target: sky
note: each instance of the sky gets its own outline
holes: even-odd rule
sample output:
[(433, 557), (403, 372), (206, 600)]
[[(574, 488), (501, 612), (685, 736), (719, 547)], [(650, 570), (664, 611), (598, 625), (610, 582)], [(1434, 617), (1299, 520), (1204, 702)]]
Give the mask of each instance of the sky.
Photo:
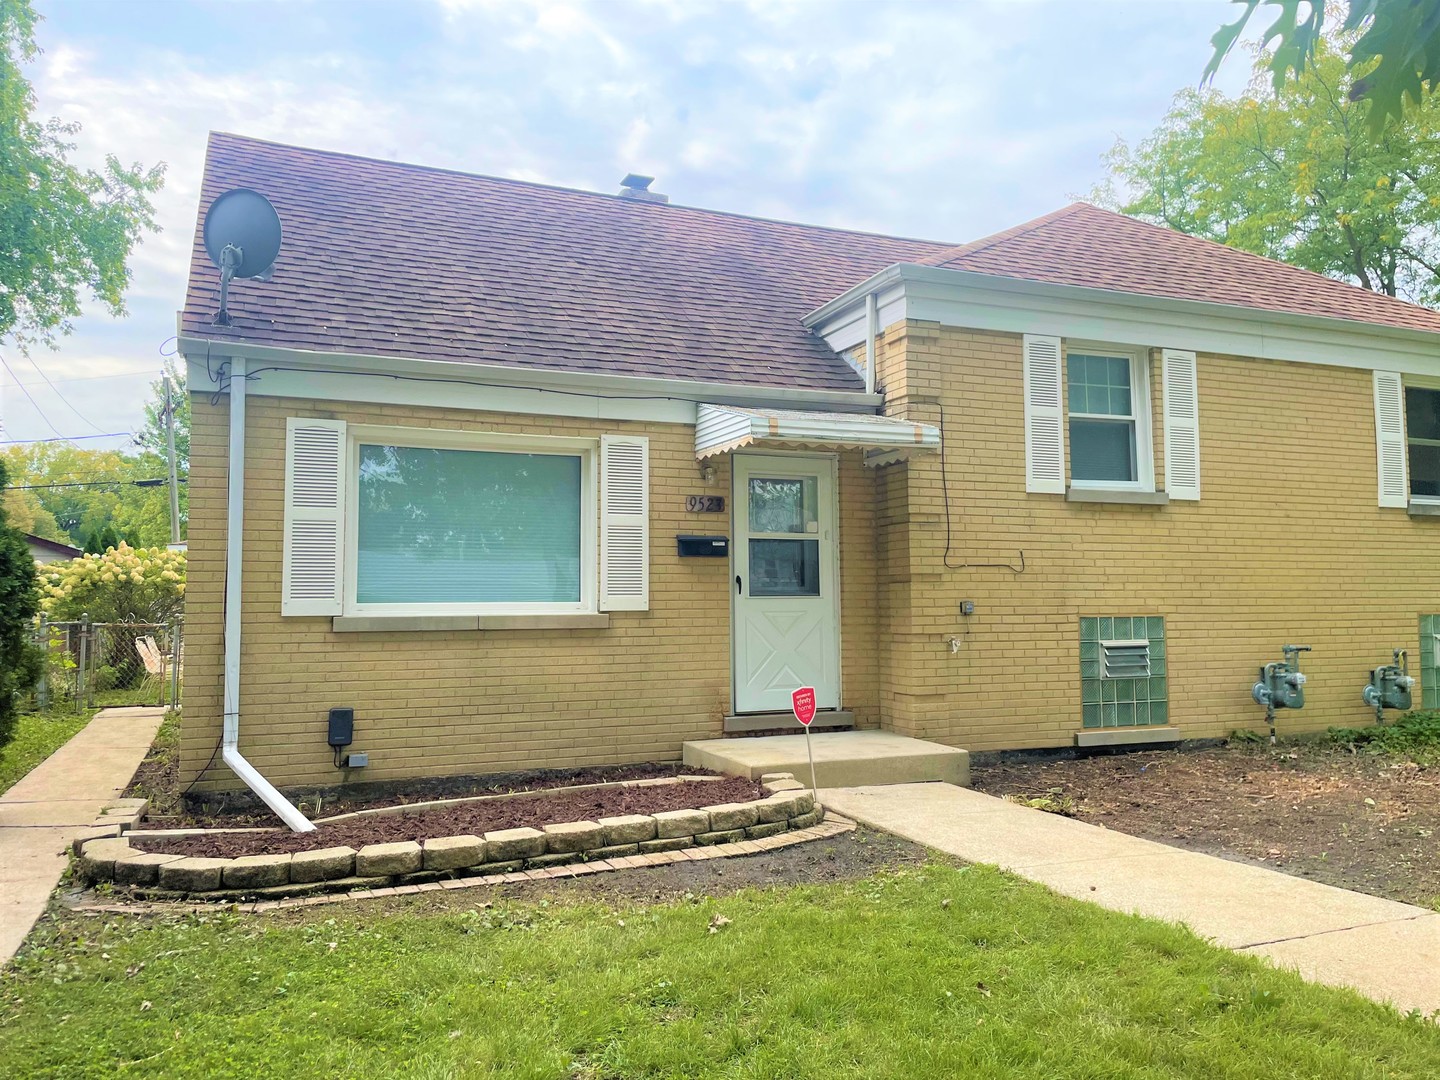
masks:
[[(884, 2), (653, 0), (281, 0), (36, 0), (42, 56), (28, 69), (41, 115), (81, 124), (72, 161), (93, 167), (111, 153), (126, 162), (167, 164), (166, 188), (155, 200), (162, 229), (135, 251), (124, 319), (91, 305), (56, 351), (0, 352), (0, 418), (8, 441), (132, 432), (173, 338), (194, 230), (207, 131), (222, 130), (309, 146), (611, 193), (628, 171), (655, 175), (654, 189), (685, 205), (960, 243), (1018, 224), (1086, 195), (1104, 176), (1103, 156), (1119, 138), (1137, 141), (1159, 124), (1177, 90), (1197, 84), (1210, 54), (1209, 37), (1235, 14), (1227, 0), (976, 0)], [(1235, 93), (1249, 75), (1243, 55), (1227, 63), (1216, 85)], [(123, 447), (123, 436), (81, 440), (90, 447)]]

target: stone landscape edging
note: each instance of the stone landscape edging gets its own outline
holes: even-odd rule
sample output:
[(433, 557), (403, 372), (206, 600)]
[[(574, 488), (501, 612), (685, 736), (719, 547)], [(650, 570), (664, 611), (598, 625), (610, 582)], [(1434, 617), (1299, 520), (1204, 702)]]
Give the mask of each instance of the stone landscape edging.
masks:
[(686, 862), (701, 862), (716, 858), (763, 854), (803, 843), (831, 838), (856, 830), (855, 821), (827, 812), (819, 824), (762, 839), (623, 857), (615, 859), (557, 865), (544, 868), (429, 881), (415, 884), (356, 886), (345, 892), (323, 892), (274, 898), (236, 901), (218, 894), (210, 894), (199, 902), (158, 890), (136, 890), (138, 899), (115, 902), (98, 898), (82, 899), (69, 904), (72, 910), (94, 913), (134, 914), (187, 912), (201, 914), (221, 909), (243, 915), (442, 891), (449, 891), (581, 877), (618, 870), (651, 868)]
[[(142, 805), (117, 834), (78, 840), (77, 876), (91, 884), (109, 882), (170, 896), (209, 895), (221, 897), (279, 896), (322, 890), (368, 888), (380, 882), (415, 886), (482, 870), (488, 875), (530, 872), (577, 861), (604, 861), (765, 839), (819, 824), (825, 811), (790, 773), (776, 773), (760, 778), (768, 797), (747, 802), (545, 825), (541, 828), (498, 829), (481, 836), (455, 836), (348, 847), (221, 859), (139, 850), (132, 845), (128, 835), (143, 812)], [(421, 803), (400, 808), (414, 811)]]

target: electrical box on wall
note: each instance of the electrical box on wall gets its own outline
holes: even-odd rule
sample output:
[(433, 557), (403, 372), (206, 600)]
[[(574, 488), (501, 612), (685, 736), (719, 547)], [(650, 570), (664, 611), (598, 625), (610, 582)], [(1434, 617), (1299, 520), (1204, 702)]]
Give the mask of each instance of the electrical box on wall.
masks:
[(680, 557), (727, 557), (729, 553), (729, 538), (724, 536), (677, 535), (677, 552)]
[(354, 715), (354, 708), (333, 708), (329, 710), (328, 727), (328, 742), (330, 746), (338, 748), (350, 745), (353, 741)]

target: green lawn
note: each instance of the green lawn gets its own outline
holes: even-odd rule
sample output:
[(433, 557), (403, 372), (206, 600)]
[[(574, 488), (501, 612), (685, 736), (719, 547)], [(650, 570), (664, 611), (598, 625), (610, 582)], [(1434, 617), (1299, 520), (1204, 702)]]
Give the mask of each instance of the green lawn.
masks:
[(0, 794), (2, 794), (83, 728), (93, 716), (92, 712), (73, 713), (66, 711), (55, 710), (23, 714), (19, 716), (14, 739), (0, 749)]
[[(720, 899), (617, 909), (592, 901), (484, 904), (484, 893), (448, 893), (266, 916), (63, 917), (0, 980), (0, 1070), (13, 1077), (392, 1077), (425, 1078), (846, 1077), (1243, 1078), (1440, 1076), (1440, 1033), (1433, 1025), (1205, 944), (1181, 930), (1069, 901), (993, 870), (932, 865), (841, 884), (746, 892)], [(710, 933), (716, 914), (731, 921)]]

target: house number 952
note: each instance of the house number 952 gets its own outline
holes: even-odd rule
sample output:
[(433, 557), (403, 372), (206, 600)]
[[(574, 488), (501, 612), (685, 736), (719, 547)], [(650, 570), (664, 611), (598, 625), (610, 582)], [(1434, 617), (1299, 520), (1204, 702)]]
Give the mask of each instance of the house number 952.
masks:
[(686, 497), (685, 508), (687, 512), (700, 513), (723, 513), (725, 509), (725, 500), (723, 496), (701, 495), (691, 495)]

